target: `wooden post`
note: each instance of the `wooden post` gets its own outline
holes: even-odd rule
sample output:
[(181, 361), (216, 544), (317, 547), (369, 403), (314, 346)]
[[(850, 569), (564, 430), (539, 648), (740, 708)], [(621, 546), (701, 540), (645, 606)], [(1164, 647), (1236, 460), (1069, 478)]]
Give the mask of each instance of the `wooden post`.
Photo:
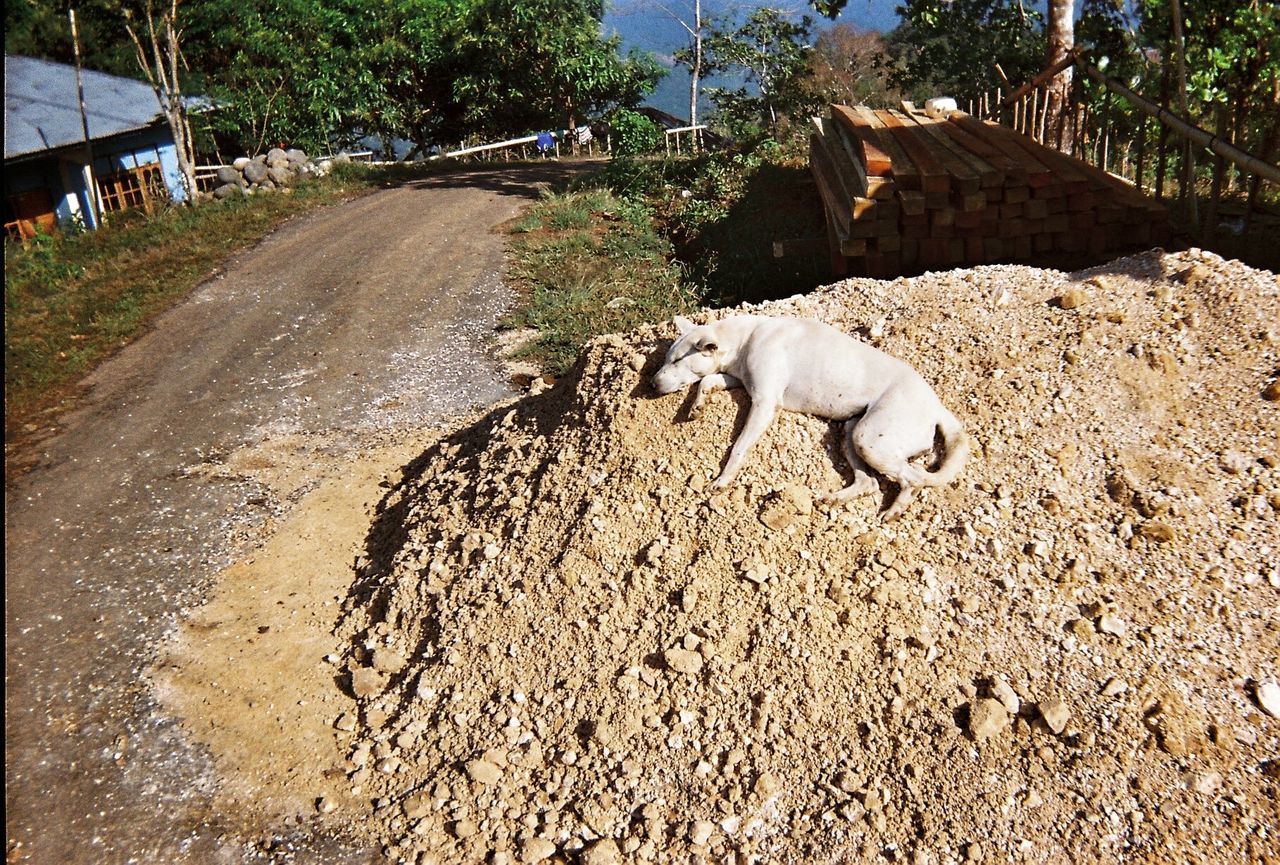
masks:
[[(1157, 146), (1157, 161), (1155, 185), (1155, 196), (1157, 201), (1163, 201), (1164, 183), (1168, 129), (1164, 125), (1157, 122), (1158, 131)], [(1166, 65), (1162, 70), (1160, 98), (1159, 106), (1167, 111), (1168, 105), (1169, 71)]]
[(101, 223), (101, 214), (98, 199), (97, 183), (93, 165), (93, 151), (85, 104), (79, 41), (75, 9), (69, 9), (69, 16), (75, 63), (79, 107), (86, 153), (87, 166), (83, 174), (86, 185), (92, 223), (89, 227), (96, 229)]
[(1146, 115), (1140, 115), (1138, 119), (1137, 146), (1135, 181), (1135, 186), (1139, 192), (1143, 192), (1146, 143)]
[(1045, 87), (1038, 127), (1038, 143), (1045, 145), (1048, 131), (1048, 121), (1050, 114), (1050, 95), (1047, 87)]

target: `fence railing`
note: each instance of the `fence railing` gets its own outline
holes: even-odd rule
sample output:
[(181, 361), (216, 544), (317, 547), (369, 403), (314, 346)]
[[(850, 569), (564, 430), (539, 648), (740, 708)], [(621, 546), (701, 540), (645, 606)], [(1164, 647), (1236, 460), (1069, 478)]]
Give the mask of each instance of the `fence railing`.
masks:
[[(1235, 146), (1223, 135), (1212, 135), (1169, 109), (1167, 96), (1158, 103), (1139, 95), (1086, 62), (1080, 53), (1074, 53), (1007, 94), (999, 88), (968, 102), (969, 113), (1000, 122), (1045, 145), (1064, 150), (1121, 178), (1160, 201), (1170, 201), (1186, 222), (1206, 240), (1217, 232), (1226, 194), (1244, 199), (1238, 232), (1246, 232), (1259, 208), (1259, 188), (1264, 181), (1280, 186), (1280, 167)], [(1123, 112), (1113, 109), (1113, 100), (1105, 100), (1100, 112), (1074, 98), (1057, 127), (1052, 126), (1048, 90), (1050, 80), (1061, 70), (1072, 63), (1085, 76), (1099, 83), (1134, 111)], [(1200, 208), (1201, 193), (1197, 188), (1196, 160), (1207, 150), (1213, 156), (1212, 177), (1204, 209)]]
[(704, 124), (698, 124), (667, 129), (664, 130), (664, 141), (666, 152), (668, 156), (672, 155), (674, 142), (674, 152), (677, 156), (682, 154), (681, 135), (687, 135), (687, 142), (685, 146), (691, 153), (695, 153), (703, 148), (703, 133), (708, 127)]
[(445, 158), (462, 158), (478, 160), (501, 159), (508, 161), (513, 158), (528, 159), (535, 155), (562, 157), (562, 148), (573, 150), (575, 141), (577, 155), (595, 156), (611, 153), (611, 136), (607, 135), (602, 143), (596, 136), (578, 137), (577, 130), (562, 130), (552, 133), (552, 141), (544, 154), (537, 147), (539, 135), (532, 135), (485, 144), (461, 147), (432, 155), (427, 159), (434, 160)]

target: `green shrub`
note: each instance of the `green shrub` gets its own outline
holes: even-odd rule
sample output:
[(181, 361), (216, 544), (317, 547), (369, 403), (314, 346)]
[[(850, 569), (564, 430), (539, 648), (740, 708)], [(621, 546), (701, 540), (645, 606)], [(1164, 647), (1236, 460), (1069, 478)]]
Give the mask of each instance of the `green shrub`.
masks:
[(646, 116), (630, 109), (618, 109), (611, 118), (613, 154), (615, 158), (627, 158), (656, 152), (662, 143), (663, 132), (659, 126)]

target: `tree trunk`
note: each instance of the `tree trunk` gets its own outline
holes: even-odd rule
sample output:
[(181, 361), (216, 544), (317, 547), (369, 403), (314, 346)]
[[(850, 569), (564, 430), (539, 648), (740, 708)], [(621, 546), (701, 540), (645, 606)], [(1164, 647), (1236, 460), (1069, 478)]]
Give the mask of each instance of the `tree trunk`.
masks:
[[(694, 25), (691, 31), (693, 40), (693, 62), (691, 68), (690, 103), (690, 125), (695, 127), (698, 123), (698, 94), (702, 65), (702, 33), (701, 0), (695, 0), (694, 11)], [(698, 141), (699, 137), (695, 130), (694, 135), (694, 142)]]
[(194, 149), (182, 94), (179, 73), (181, 55), (180, 42), (181, 33), (177, 25), (178, 0), (171, 0), (168, 11), (161, 15), (162, 35), (158, 30), (152, 6), (149, 1), (144, 7), (150, 56), (133, 25), (130, 15), (126, 12), (125, 28), (134, 43), (136, 58), (154, 92), (169, 125), (176, 149), (178, 165), (187, 196), (187, 204), (194, 204), (197, 187), (194, 166)]
[[(1061, 151), (1068, 153), (1072, 151), (1072, 130), (1069, 118), (1073, 77), (1073, 65), (1068, 65), (1049, 81), (1046, 87), (1045, 126), (1047, 140), (1042, 142), (1047, 145), (1051, 144)], [(1061, 62), (1074, 47), (1074, 0), (1048, 0), (1048, 14), (1046, 68)]]
[[(1189, 117), (1186, 83), (1185, 46), (1183, 34), (1181, 6), (1179, 0), (1170, 0), (1170, 9), (1173, 44), (1176, 62), (1177, 81), (1174, 90), (1178, 101), (1179, 113), (1183, 118)], [(1182, 155), (1180, 175), (1180, 196), (1185, 196), (1186, 217), (1191, 226), (1196, 226), (1199, 222), (1198, 205), (1195, 188), (1194, 150), (1189, 140), (1184, 140), (1182, 148)]]

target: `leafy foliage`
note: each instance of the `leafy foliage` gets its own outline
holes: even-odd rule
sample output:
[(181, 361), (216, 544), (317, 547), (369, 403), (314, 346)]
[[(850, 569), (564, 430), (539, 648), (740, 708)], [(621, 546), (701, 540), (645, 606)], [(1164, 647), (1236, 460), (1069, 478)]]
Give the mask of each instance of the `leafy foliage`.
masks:
[[(649, 55), (620, 56), (618, 39), (600, 38), (600, 0), (186, 0), (179, 6), (187, 78), (184, 91), (212, 96), (220, 108), (206, 118), (221, 142), (233, 152), (256, 152), (282, 143), (318, 152), (366, 135), (406, 138), (422, 147), (474, 137), (558, 126), (614, 106), (637, 104), (663, 73)], [(71, 60), (65, 15), (58, 0), (6, 0), (6, 51)], [(123, 29), (124, 14), (141, 0), (85, 0), (80, 18), (87, 66), (136, 77), (140, 73)]]
[(463, 128), (470, 132), (501, 132), (562, 123), (571, 127), (584, 116), (617, 105), (635, 105), (661, 76), (656, 62), (637, 54), (624, 58), (619, 55), (620, 36), (601, 40), (598, 20), (591, 13), (595, 10), (579, 0), (481, 0), (460, 23), (454, 43), (453, 99), (462, 106)]
[(995, 67), (997, 63), (1011, 82), (1027, 81), (1042, 69), (1045, 50), (1042, 15), (1017, 0), (907, 0), (898, 10), (903, 23), (888, 36), (885, 66), (889, 82), (916, 101), (943, 94), (963, 100), (1002, 85)]
[(613, 154), (615, 158), (625, 158), (655, 152), (662, 143), (663, 131), (648, 117), (630, 109), (619, 109), (613, 113), (610, 123), (613, 137)]
[(742, 25), (733, 30), (723, 21), (712, 24), (704, 41), (704, 70), (709, 74), (738, 70), (744, 73), (745, 85), (735, 88), (713, 88), (709, 91), (718, 106), (718, 121), (734, 135), (750, 137), (766, 130), (775, 135), (782, 115), (798, 116), (807, 112), (814, 103), (812, 92), (806, 86), (810, 71), (808, 61), (812, 20), (804, 15), (799, 22), (790, 21), (783, 11), (769, 7), (753, 10)]

